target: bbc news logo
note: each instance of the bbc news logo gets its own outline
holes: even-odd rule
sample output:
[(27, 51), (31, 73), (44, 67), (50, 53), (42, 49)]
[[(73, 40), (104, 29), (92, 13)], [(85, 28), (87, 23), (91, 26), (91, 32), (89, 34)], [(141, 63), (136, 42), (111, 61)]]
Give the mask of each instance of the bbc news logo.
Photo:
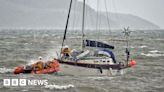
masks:
[(48, 85), (48, 80), (34, 80), (20, 79), (3, 79), (3, 86), (40, 86), (45, 85), (43, 86)]

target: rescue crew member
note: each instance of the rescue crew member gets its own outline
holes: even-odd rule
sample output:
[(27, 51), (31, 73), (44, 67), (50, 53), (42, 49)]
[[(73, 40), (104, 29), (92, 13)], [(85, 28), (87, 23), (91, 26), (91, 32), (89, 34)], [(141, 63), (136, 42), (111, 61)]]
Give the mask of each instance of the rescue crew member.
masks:
[(49, 62), (45, 63), (45, 69), (53, 68), (58, 67), (59, 67), (59, 64), (56, 58), (55, 58), (51, 61), (47, 61)]
[(42, 58), (43, 57), (39, 57), (39, 61), (32, 65), (33, 69), (33, 70), (38, 71), (45, 69), (44, 68), (44, 64)]
[(59, 63), (57, 59), (55, 57), (52, 61), (48, 61), (46, 64), (46, 67), (44, 68), (49, 69), (54, 69), (56, 71), (60, 70), (59, 69)]

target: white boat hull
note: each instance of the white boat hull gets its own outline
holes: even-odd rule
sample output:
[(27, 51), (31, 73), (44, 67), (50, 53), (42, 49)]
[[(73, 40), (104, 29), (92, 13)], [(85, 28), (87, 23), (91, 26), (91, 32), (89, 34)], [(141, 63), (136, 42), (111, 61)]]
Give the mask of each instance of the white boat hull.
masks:
[(70, 65), (62, 64), (60, 66), (61, 71), (60, 69), (60, 72), (65, 74), (66, 75), (81, 76), (109, 76), (120, 75), (124, 74), (124, 69), (118, 70), (112, 70), (111, 68), (109, 69), (102, 69), (102, 73), (101, 74), (100, 69), (90, 68), (75, 66)]

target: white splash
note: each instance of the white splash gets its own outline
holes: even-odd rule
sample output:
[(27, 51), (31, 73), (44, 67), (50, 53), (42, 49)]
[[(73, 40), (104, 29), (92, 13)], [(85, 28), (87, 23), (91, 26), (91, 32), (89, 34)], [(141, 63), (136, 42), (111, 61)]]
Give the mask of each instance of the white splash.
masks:
[(60, 56), (60, 51), (61, 53), (60, 49), (61, 51), (61, 46), (56, 46), (56, 48), (52, 49), (51, 49), (46, 53), (48, 53), (45, 57), (46, 60), (50, 60), (54, 58), (57, 58), (57, 60)]
[(50, 89), (51, 89), (64, 90), (75, 87), (75, 86), (71, 84), (65, 85), (59, 85), (53, 84), (55, 85), (46, 85), (45, 88)]
[(3, 67), (4, 68), (0, 68), (0, 73), (9, 73), (13, 72), (13, 69), (11, 69)]
[(27, 65), (30, 65), (35, 63), (39, 60), (31, 60), (27, 62)]
[[(51, 49), (48, 51), (46, 52), (49, 53), (43, 56), (39, 56), (37, 57), (42, 57), (42, 61), (45, 62), (52, 60), (55, 58), (57, 58), (58, 59), (60, 54), (60, 50), (61, 46), (57, 46), (55, 49)], [(34, 59), (32, 59), (27, 62), (27, 65), (30, 65), (35, 63), (40, 59), (38, 58)]]

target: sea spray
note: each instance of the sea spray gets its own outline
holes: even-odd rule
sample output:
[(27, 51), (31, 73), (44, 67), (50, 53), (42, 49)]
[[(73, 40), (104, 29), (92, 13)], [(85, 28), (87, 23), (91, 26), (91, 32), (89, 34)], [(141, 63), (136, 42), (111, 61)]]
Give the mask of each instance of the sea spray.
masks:
[[(47, 52), (48, 54), (42, 56), (38, 56), (38, 57), (42, 57), (43, 62), (45, 62), (53, 60), (55, 58), (57, 58), (57, 60), (60, 54), (60, 50), (61, 46), (56, 46), (56, 48), (48, 50)], [(28, 61), (27, 64), (28, 65), (30, 65), (35, 63), (40, 59), (32, 59)]]
[(13, 72), (13, 69), (11, 69), (3, 67), (4, 68), (0, 68), (0, 72), (1, 74), (5, 73), (9, 73)]

